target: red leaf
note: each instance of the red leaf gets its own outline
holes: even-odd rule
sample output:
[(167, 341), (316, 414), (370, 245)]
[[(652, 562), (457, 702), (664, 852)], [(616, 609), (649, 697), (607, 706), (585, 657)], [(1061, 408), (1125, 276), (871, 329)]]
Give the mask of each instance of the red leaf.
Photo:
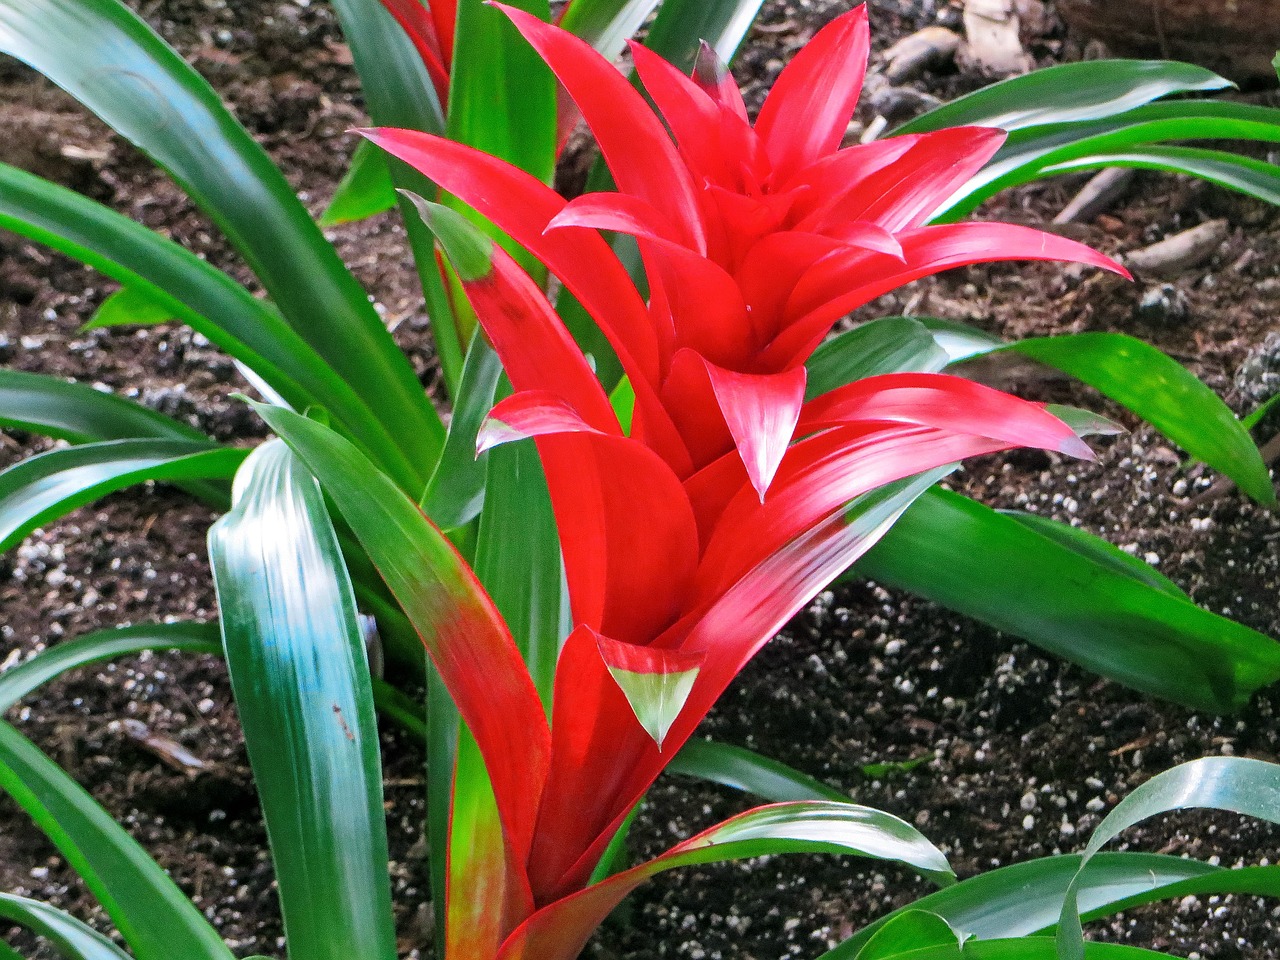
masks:
[(604, 431), (590, 425), (559, 394), (546, 390), (526, 390), (508, 397), (496, 404), (482, 425), (477, 437), (477, 456), (491, 448), (505, 443), (542, 436), (567, 433), (593, 433), (607, 435)]
[(662, 213), (640, 198), (621, 193), (588, 193), (580, 196), (571, 201), (551, 220), (546, 229), (551, 231), (568, 226), (622, 232), (637, 237), (647, 238), (674, 244), (680, 243), (673, 234), (672, 225), (666, 221)]
[(781, 183), (797, 171), (836, 149), (840, 144), (860, 94), (870, 48), (869, 29), (865, 6), (861, 5), (831, 22), (813, 37), (779, 75), (758, 116), (755, 127), (773, 165), (773, 183)]
[(748, 118), (747, 109), (740, 90), (729, 70), (728, 66), (719, 56), (713, 47), (704, 40), (700, 42), (693, 70), (692, 79), (719, 107), (737, 116), (745, 122)]
[(1059, 260), (1089, 264), (1129, 277), (1128, 272), (1116, 262), (1082, 244), (1029, 228), (1006, 224), (976, 222), (918, 228), (898, 234), (906, 264), (880, 254), (857, 252), (836, 254), (815, 265), (793, 291), (785, 312), (792, 318), (765, 351), (766, 364), (781, 366), (806, 358), (819, 343), (836, 320), (878, 296), (919, 278), (963, 265), (1002, 260)]
[(799, 421), (798, 434), (808, 434), (826, 428), (862, 421), (890, 422), (975, 433), (1014, 444), (1052, 450), (1084, 459), (1093, 459), (1092, 451), (1069, 426), (1037, 404), (1030, 403), (962, 377), (924, 373), (897, 373), (867, 378), (833, 390), (806, 404)]
[(903, 156), (864, 180), (832, 212), (832, 217), (872, 221), (894, 233), (921, 225), (930, 218), (955, 190), (986, 164), (1002, 145), (1006, 137), (1004, 130), (980, 127), (956, 127), (921, 135)]
[(447, 105), (450, 80), (449, 65), (451, 58), (454, 34), (451, 22), (447, 22), (448, 32), (443, 34), (439, 28), (439, 18), (432, 18), (432, 13), (415, 0), (381, 0), (383, 5), (409, 37), (423, 62), (441, 105)]
[(616, 68), (582, 40), (523, 11), (498, 3), (491, 3), (506, 14), (554, 72), (579, 107), (622, 191), (636, 195), (659, 209), (671, 209), (681, 242), (701, 253), (706, 251), (694, 186), (665, 129), (644, 100)]
[(658, 358), (656, 345), (643, 302), (625, 270), (605, 241), (595, 231), (583, 228), (565, 228), (546, 233), (547, 225), (567, 204), (553, 189), (522, 170), (468, 146), (416, 131), (383, 128), (358, 131), (380, 147), (424, 174), (446, 192), (460, 197), (542, 261), (567, 287), (604, 329), (632, 380), (648, 383), (657, 378)]

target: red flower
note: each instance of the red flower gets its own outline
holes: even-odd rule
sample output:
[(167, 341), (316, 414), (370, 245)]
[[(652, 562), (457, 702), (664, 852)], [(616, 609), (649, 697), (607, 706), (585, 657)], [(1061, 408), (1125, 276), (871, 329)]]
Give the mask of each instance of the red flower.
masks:
[[(365, 135), (478, 209), (543, 261), (596, 319), (618, 353), (637, 400), (628, 435), (589, 365), (544, 296), (513, 259), (450, 210), (422, 205), (517, 393), (493, 409), (481, 446), (534, 436), (545, 467), (561, 537), (575, 625), (557, 664), (549, 761), (525, 791), (499, 790), (496, 799), (511, 850), (524, 865), (517, 884), (532, 898), (499, 956), (570, 959), (602, 915), (629, 889), (623, 881), (581, 893), (605, 847), (628, 812), (744, 664), (788, 619), (874, 542), (936, 472), (968, 456), (1024, 444), (1086, 457), (1090, 451), (1067, 426), (1040, 407), (956, 377), (905, 373), (862, 380), (805, 402), (805, 360), (840, 315), (896, 286), (952, 266), (995, 259), (1070, 259), (1119, 270), (1111, 261), (1071, 241), (1008, 224), (924, 225), (933, 209), (990, 158), (1003, 136), (994, 130), (961, 129), (838, 150), (861, 85), (869, 45), (862, 7), (824, 28), (779, 77), (753, 128), (728, 74), (705, 53), (692, 81), (637, 46), (636, 65), (662, 119), (610, 64), (578, 39), (523, 13), (502, 7), (558, 75), (595, 134), (621, 191), (565, 201), (542, 183), (507, 164), (446, 140), (410, 131), (376, 130)], [(596, 228), (627, 231), (639, 239), (651, 294), (646, 304)], [(923, 473), (912, 489), (851, 512), (850, 500)]]

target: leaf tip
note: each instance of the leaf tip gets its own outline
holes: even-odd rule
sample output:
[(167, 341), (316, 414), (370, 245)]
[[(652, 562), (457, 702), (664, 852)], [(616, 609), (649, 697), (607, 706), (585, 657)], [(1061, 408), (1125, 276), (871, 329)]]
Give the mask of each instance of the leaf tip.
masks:
[(412, 202), (424, 223), (435, 237), (438, 244), (463, 283), (477, 282), (490, 275), (493, 268), (494, 243), (462, 214), (446, 206), (430, 201), (411, 191), (401, 189), (397, 192)]

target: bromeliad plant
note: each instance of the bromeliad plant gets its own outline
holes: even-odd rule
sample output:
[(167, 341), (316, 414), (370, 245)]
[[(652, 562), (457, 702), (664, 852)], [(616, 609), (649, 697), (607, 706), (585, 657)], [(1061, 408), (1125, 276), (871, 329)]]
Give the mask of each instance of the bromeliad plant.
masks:
[[(620, 190), (567, 203), (536, 177), (443, 137), (381, 128), (371, 138), (477, 209), (555, 274), (605, 333), (626, 378), (610, 391), (517, 257), (449, 205), (415, 199), (482, 330), (462, 374), (463, 394), (437, 467), (387, 458), (345, 421), (327, 425), (280, 404), (257, 407), (278, 435), (239, 467), (232, 510), (210, 535), (224, 646), (273, 848), (292, 957), (395, 956), (370, 675), (348, 565), (369, 558), (433, 661), (429, 802), (445, 956), (454, 960), (570, 960), (603, 917), (637, 884), (672, 866), (785, 851), (850, 852), (902, 861), (946, 883), (946, 860), (912, 827), (884, 813), (823, 797), (753, 809), (680, 844), (652, 862), (618, 872), (611, 855), (636, 804), (737, 672), (774, 631), (865, 550), (959, 458), (1020, 445), (1089, 457), (1076, 431), (1052, 411), (951, 376), (911, 371), (859, 377), (816, 361), (815, 348), (838, 316), (888, 288), (953, 265), (1013, 257), (1115, 265), (1076, 243), (1004, 224), (927, 225), (931, 210), (998, 148), (1000, 134), (966, 128), (839, 151), (865, 68), (868, 26), (861, 8), (835, 21), (785, 70), (753, 126), (723, 66), (704, 50), (691, 79), (637, 48), (635, 61), (662, 120), (607, 62), (569, 34), (515, 8), (503, 7), (591, 125)], [(0, 784), (38, 820), (100, 898), (139, 960), (172, 956), (174, 936), (192, 957), (227, 957), (211, 928), (110, 819), (11, 728), (0, 727)], [(968, 931), (997, 939), (1039, 931), (1059, 915), (1062, 955), (1079, 956), (1078, 912), (1146, 896), (1158, 866), (1157, 892), (1247, 887), (1212, 870), (1123, 858), (1096, 888), (1075, 876), (1089, 854), (991, 882), (982, 906), (1037, 903), (1041, 911), (982, 927), (965, 895), (933, 900), (842, 947), (845, 957), (956, 956)], [(1144, 793), (1138, 814), (1200, 802), (1275, 818), (1272, 767), (1234, 759), (1176, 772)], [(53, 937), (70, 956), (119, 956), (119, 951), (49, 908), (6, 896), (0, 912)], [(476, 510), (463, 466), (484, 451), (484, 499), (477, 528), (451, 523), (452, 544), (417, 503), (469, 520)], [(597, 227), (636, 237), (649, 293), (643, 298)], [(1055, 944), (1044, 938), (964, 947), (970, 956), (1050, 956)], [(494, 478), (539, 476), (524, 439), (535, 439), (555, 521), (541, 528), (539, 487)], [(488, 410), (499, 389), (497, 356), (514, 392)], [(320, 487), (346, 523), (335, 530)], [(1093, 955), (1145, 955), (1128, 949), (1091, 948)], [(58, 415), (73, 436), (74, 410)], [(198, 444), (182, 457), (214, 456)]]

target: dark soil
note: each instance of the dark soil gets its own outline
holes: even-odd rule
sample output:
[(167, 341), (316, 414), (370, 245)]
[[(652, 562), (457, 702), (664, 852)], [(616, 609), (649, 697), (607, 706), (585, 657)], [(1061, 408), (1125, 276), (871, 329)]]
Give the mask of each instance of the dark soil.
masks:
[[(1238, 718), (1214, 718), (1148, 700), (931, 604), (863, 582), (830, 591), (762, 652), (705, 724), (707, 734), (779, 758), (915, 823), (947, 851), (960, 875), (1081, 846), (1104, 812), (1135, 786), (1176, 762), (1216, 753), (1280, 759), (1275, 692), (1264, 693)], [(218, 924), (237, 953), (282, 954), (268, 853), (224, 671), (218, 660), (154, 654), (84, 671), (52, 685), (9, 717), (119, 817)], [(1227, 217), (1233, 233), (1207, 264), (1170, 282), (1122, 282), (1061, 266), (973, 268), (912, 286), (863, 310), (862, 318), (903, 312), (963, 319), (1012, 337), (1089, 329), (1135, 333), (1188, 364), (1242, 413), (1275, 388), (1259, 352), (1280, 311), (1280, 217), (1274, 209), (1192, 182), (1141, 174), (1125, 198), (1072, 235), (1118, 254), (1209, 218)], [(1098, 406), (1133, 430), (1099, 442), (1096, 465), (1025, 453), (971, 463), (953, 484), (995, 506), (1024, 508), (1082, 526), (1153, 562), (1204, 606), (1280, 637), (1280, 520), (1230, 490), (1203, 498), (1213, 479), (1151, 431), (1084, 390), (1023, 367), (982, 371), (1031, 397)], [(111, 497), (37, 533), (0, 561), (0, 669), (46, 646), (100, 627), (165, 617), (211, 618), (215, 606), (203, 546), (211, 515), (179, 492), (158, 486)], [(259, 0), (234, 4), (163, 0), (141, 10), (213, 82), (317, 213), (337, 183), (354, 142), (342, 131), (363, 119), (348, 53), (324, 4)], [(778, 858), (667, 875), (639, 892), (608, 923), (587, 954), (602, 958), (812, 957), (876, 916), (925, 892), (904, 870), (839, 858)], [(174, 327), (78, 332), (111, 287), (89, 270), (9, 235), (0, 235), (0, 364), (98, 383), (183, 418), (222, 439), (249, 444), (265, 431), (231, 394), (243, 387), (233, 366), (191, 332)], [(1, 159), (56, 179), (164, 232), (243, 278), (235, 257), (166, 178), (49, 84), (14, 64), (0, 64)], [(1096, 935), (1208, 959), (1280, 955), (1273, 903), (1224, 896), (1137, 911), (1093, 928)], [(386, 750), (395, 903), (405, 953), (430, 956), (420, 750), (389, 732)], [(333, 235), (433, 391), (432, 349), (399, 226), (387, 215)], [(0, 889), (38, 896), (106, 926), (103, 916), (61, 858), (9, 801), (0, 801)], [(1130, 847), (1242, 863), (1268, 862), (1280, 831), (1228, 816), (1184, 815), (1131, 832)], [(748, 798), (672, 776), (660, 780), (635, 829), (636, 855), (651, 854), (748, 805)], [(757, 99), (795, 49), (848, 2), (770, 0), (738, 69)], [(893, 120), (985, 82), (973, 68), (945, 67), (899, 89), (872, 80), (859, 125), (884, 112)], [(871, 0), (876, 50), (932, 22), (959, 28), (959, 5), (928, 0)], [(1075, 180), (1049, 183), (997, 200), (982, 215), (1043, 225), (1079, 188)], [(1081, 57), (1083, 41), (1066, 35), (1051, 11), (1027, 44), (1040, 63)], [(189, 749), (203, 766), (178, 773), (126, 723)], [(0, 467), (50, 446), (39, 438), (0, 434)]]

